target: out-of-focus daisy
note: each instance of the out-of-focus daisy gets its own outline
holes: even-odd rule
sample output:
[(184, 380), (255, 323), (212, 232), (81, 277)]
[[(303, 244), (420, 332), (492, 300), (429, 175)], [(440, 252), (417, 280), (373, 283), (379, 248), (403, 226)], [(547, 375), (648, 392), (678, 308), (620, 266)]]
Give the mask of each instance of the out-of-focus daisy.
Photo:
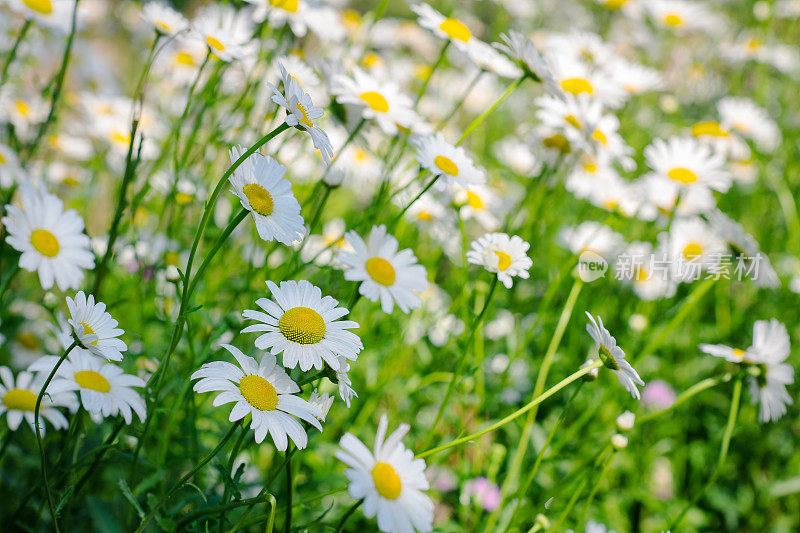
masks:
[(95, 303), (93, 295), (86, 296), (82, 290), (76, 294), (74, 300), (68, 295), (66, 299), (70, 315), (68, 322), (72, 330), (72, 334), (81, 346), (94, 354), (99, 355), (109, 360), (120, 361), (123, 357), (122, 352), (127, 351), (127, 346), (122, 340), (117, 338), (125, 332), (117, 327), (118, 323), (106, 310), (106, 305), (101, 302)]
[(250, 52), (253, 32), (253, 23), (248, 13), (244, 10), (238, 11), (231, 5), (214, 3), (202, 7), (191, 23), (212, 54), (226, 62), (242, 58)]
[[(146, 417), (146, 406), (144, 400), (132, 387), (145, 387), (145, 381), (137, 376), (123, 373), (123, 369), (118, 366), (93, 355), (89, 351), (76, 347), (70, 353), (67, 360), (63, 362), (47, 389), (48, 394), (57, 394), (74, 391), (79, 393), (81, 404), (92, 416), (93, 420), (99, 423), (104, 418), (121, 414), (127, 425), (132, 423), (132, 412), (137, 414), (142, 423)], [(27, 369), (48, 375), (58, 362), (59, 356), (44, 356)]]
[(718, 102), (717, 107), (720, 117), (721, 123), (727, 127), (754, 141), (759, 148), (767, 152), (772, 152), (777, 147), (781, 140), (781, 133), (774, 120), (770, 118), (766, 111), (747, 98), (727, 97)]
[(67, 33), (71, 26), (72, 15), (75, 8), (76, 0), (10, 0), (4, 3), (8, 8), (30, 20), (34, 20), (39, 24), (43, 26), (63, 33)]
[(75, 209), (64, 210), (63, 203), (57, 196), (47, 193), (41, 194), (27, 187), (22, 190), (21, 205), (9, 204), (6, 208), (7, 215), (1, 220), (8, 233), (6, 240), (11, 246), (22, 254), (19, 261), (20, 267), (30, 272), (37, 271), (42, 289), (49, 290), (55, 283), (61, 291), (78, 287), (84, 277), (84, 269), (94, 268), (94, 256), (91, 250), (89, 237), (83, 233), (84, 222)]
[(398, 126), (408, 128), (417, 120), (411, 99), (400, 91), (394, 83), (382, 83), (363, 71), (355, 68), (352, 77), (341, 74), (334, 77), (332, 91), (336, 96), (338, 103), (355, 105), (360, 108), (362, 117), (366, 119), (374, 119), (385, 133), (390, 135), (398, 133)]
[(44, 121), (48, 112), (48, 106), (44, 99), (36, 92), (20, 93), (11, 84), (4, 84), (0, 89), (0, 123), (13, 124), (15, 133), (20, 138), (26, 140), (31, 139), (34, 135), (37, 125)]
[(186, 30), (189, 26), (189, 22), (182, 14), (171, 7), (157, 0), (146, 2), (142, 10), (142, 16), (158, 32), (165, 35), (171, 36)]
[(249, 310), (243, 312), (243, 317), (260, 322), (243, 328), (242, 333), (265, 332), (254, 341), (257, 348), (268, 349), (275, 354), (283, 353), (283, 365), (288, 369), (299, 365), (301, 370), (306, 371), (311, 368), (322, 369), (324, 360), (334, 371), (339, 370), (340, 362), (336, 355), (352, 360), (356, 359), (363, 346), (358, 336), (347, 330), (359, 327), (357, 323), (349, 320), (338, 320), (347, 314), (349, 310), (337, 306), (339, 302), (330, 296), (322, 297), (321, 290), (305, 280), (281, 282), (280, 288), (270, 280), (266, 283), (274, 299), (260, 298), (255, 302), (264, 312)]
[(655, 139), (644, 151), (647, 164), (655, 173), (678, 189), (698, 186), (710, 188), (722, 192), (727, 191), (731, 183), (731, 177), (725, 166), (725, 160), (721, 155), (714, 153), (710, 147), (699, 142), (693, 138), (672, 137), (666, 140)]
[(621, 385), (630, 392), (633, 397), (638, 400), (641, 396), (636, 385), (643, 386), (645, 384), (641, 379), (635, 370), (625, 359), (625, 352), (617, 345), (616, 340), (604, 326), (602, 319), (599, 315), (596, 321), (589, 312), (585, 312), (591, 323), (586, 326), (587, 331), (595, 342), (600, 358), (605, 366), (613, 371), (616, 375)]
[(625, 242), (623, 237), (609, 227), (595, 221), (587, 221), (573, 227), (563, 227), (558, 234), (559, 241), (573, 253), (578, 255), (585, 251), (593, 252), (609, 260), (612, 256), (623, 248)]
[(755, 322), (753, 332), (753, 344), (747, 351), (759, 365), (761, 371), (759, 376), (749, 376), (749, 387), (752, 403), (760, 402), (759, 419), (762, 423), (776, 420), (782, 417), (787, 411), (787, 406), (792, 404), (793, 400), (786, 390), (786, 386), (794, 383), (794, 371), (791, 365), (784, 362), (790, 354), (790, 341), (788, 333), (784, 324), (774, 318), (770, 320), (760, 320)]
[[(243, 207), (250, 211), (260, 237), (266, 241), (276, 240), (286, 245), (302, 239), (306, 231), (299, 204), (293, 194), (291, 184), (284, 176), (287, 169), (269, 156), (254, 153), (247, 158), (234, 172), (230, 178), (231, 190), (240, 200)], [(239, 145), (230, 149), (231, 164), (239, 159), (246, 150)]]
[(301, 128), (308, 132), (315, 147), (319, 150), (325, 162), (329, 163), (334, 153), (328, 136), (314, 121), (324, 115), (322, 108), (315, 107), (309, 94), (304, 91), (298, 80), (288, 73), (283, 64), (279, 65), (283, 82), (283, 92), (279, 91), (273, 84), (267, 84), (273, 91), (272, 101), (288, 110), (285, 120), (287, 125)]
[(714, 232), (728, 243), (735, 253), (739, 254), (738, 259), (750, 270), (751, 278), (757, 286), (775, 288), (780, 286), (780, 281), (767, 255), (761, 251), (758, 243), (753, 236), (746, 232), (742, 225), (718, 210), (713, 210), (705, 214)]
[(349, 480), (348, 491), (353, 499), (364, 499), (363, 510), (365, 516), (371, 518), (377, 515), (378, 529), (390, 533), (405, 533), (414, 531), (427, 532), (432, 531), (433, 503), (424, 492), (430, 486), (425, 474), (426, 465), (424, 459), (415, 459), (412, 451), (405, 448), (401, 440), (411, 428), (408, 424), (402, 424), (386, 439), (387, 417), (383, 414), (379, 424), (372, 452), (356, 437), (348, 432), (340, 440), (340, 448), (335, 453), (336, 457), (349, 467), (345, 472)]
[(463, 148), (453, 146), (446, 141), (440, 132), (433, 135), (415, 136), (411, 139), (411, 143), (416, 149), (416, 161), (433, 175), (442, 177), (447, 184), (456, 183), (464, 187), (483, 183), (485, 179), (484, 171), (475, 166), (472, 160)]
[(615, 58), (608, 69), (612, 76), (622, 87), (626, 91), (631, 94), (640, 94), (659, 89), (663, 86), (664, 82), (662, 77), (658, 70), (625, 60), (621, 58)]
[(0, 142), (0, 187), (5, 189), (10, 187), (26, 174), (20, 165), (18, 156), (12, 148)]
[(483, 229), (490, 232), (498, 229), (509, 208), (507, 199), (494, 189), (485, 185), (474, 185), (467, 188), (457, 188), (453, 196), (453, 201), (456, 206), (460, 206), (458, 212), (463, 220), (475, 219)]
[(678, 33), (683, 33), (689, 31), (708, 31), (719, 28), (721, 21), (701, 2), (682, 0), (648, 0), (645, 4), (645, 8), (651, 18), (655, 23)]
[(497, 274), (497, 278), (507, 288), (511, 288), (513, 284), (512, 277), (516, 276), (525, 279), (529, 277), (528, 269), (532, 266), (532, 261), (527, 254), (530, 244), (515, 235), (510, 237), (505, 233), (488, 233), (471, 243), (472, 250), (466, 252), (467, 262), (482, 266), (488, 271)]
[(345, 238), (352, 248), (352, 252), (341, 251), (338, 256), (344, 266), (346, 280), (360, 282), (359, 292), (373, 302), (380, 301), (382, 310), (387, 314), (392, 312), (395, 302), (404, 314), (420, 306), (422, 302), (418, 294), (424, 292), (428, 286), (426, 270), (424, 266), (417, 264), (417, 259), (411, 248), (398, 251), (399, 243), (395, 237), (387, 234), (385, 226), (381, 225), (372, 228), (366, 240), (362, 239), (357, 233), (351, 230), (345, 234)]
[(257, 6), (252, 16), (255, 21), (259, 23), (267, 19), (271, 28), (280, 28), (287, 24), (294, 35), (303, 38), (309, 30), (324, 41), (341, 41), (346, 35), (345, 29), (339, 10), (325, 2), (318, 0), (246, 0), (247, 3)]
[(305, 449), (308, 441), (306, 431), (295, 417), (302, 419), (321, 431), (321, 412), (307, 401), (293, 394), (301, 390), (277, 363), (274, 355), (265, 352), (260, 362), (242, 353), (237, 347), (226, 344), (220, 346), (232, 354), (239, 366), (225, 361), (216, 361), (205, 364), (191, 375), (191, 380), (200, 379), (193, 387), (196, 392), (222, 391), (212, 402), (215, 407), (228, 403), (235, 402), (229, 417), (230, 422), (235, 422), (250, 414), (252, 418), (250, 428), (255, 430), (255, 441), (260, 444), (269, 432), (278, 450), (283, 451), (287, 449), (289, 438), (300, 449)]
[(518, 32), (512, 30), (507, 34), (500, 34), (503, 44), (495, 43), (494, 46), (508, 55), (519, 63), (526, 73), (542, 83), (549, 94), (554, 96), (561, 97), (563, 93), (555, 77), (549, 64), (545, 58), (537, 49), (532, 41)]
[(700, 270), (713, 270), (720, 265), (726, 248), (724, 242), (707, 223), (698, 217), (682, 217), (674, 220), (670, 227), (669, 232), (661, 233), (659, 237), (662, 247), (668, 251), (670, 259), (672, 259), (673, 275), (683, 281), (691, 281), (699, 278)]
[(575, 96), (581, 96), (601, 102), (605, 106), (611, 108), (618, 108), (624, 103), (628, 95), (619, 82), (602, 70), (593, 68), (584, 61), (564, 53), (548, 56), (549, 63), (552, 67), (555, 80), (564, 94)]
[[(40, 374), (36, 376), (30, 372), (24, 371), (19, 373), (16, 378), (8, 367), (0, 365), (0, 416), (5, 413), (8, 426), (11, 431), (16, 431), (23, 418), (35, 433), (35, 405), (39, 394), (47, 376)], [(41, 419), (49, 421), (55, 429), (64, 429), (69, 426), (66, 417), (56, 408), (65, 407), (74, 412), (78, 407), (77, 399), (72, 392), (60, 393), (45, 394), (42, 398), (39, 412)], [(41, 434), (45, 433), (45, 423), (40, 424)]]

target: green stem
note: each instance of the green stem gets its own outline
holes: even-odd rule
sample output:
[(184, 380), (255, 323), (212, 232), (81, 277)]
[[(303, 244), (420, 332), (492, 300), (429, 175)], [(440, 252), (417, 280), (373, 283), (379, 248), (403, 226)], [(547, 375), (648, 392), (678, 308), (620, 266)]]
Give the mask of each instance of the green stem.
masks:
[(292, 515), (293, 478), (291, 460), (291, 450), (287, 449), (285, 457), (286, 461), (285, 461), (287, 501), (284, 526), (284, 533), (291, 533)]
[(438, 446), (416, 455), (417, 458), (423, 458), (473, 440), (499, 428), (526, 413), (563, 388), (585, 375), (602, 366), (602, 361), (595, 361), (594, 363), (577, 371), (565, 378), (521, 408), (497, 422), (478, 432), (454, 440), (449, 443)]
[(178, 481), (152, 508), (143, 519), (136, 531), (138, 533), (142, 532), (153, 518), (155, 514), (166, 501), (168, 501), (183, 485), (218, 454), (233, 435), (240, 425), (237, 421), (231, 428), (225, 436), (215, 448), (193, 468)]
[(496, 102), (475, 119), (473, 121), (464, 131), (459, 139), (456, 143), (456, 146), (460, 145), (462, 141), (477, 128), (516, 88), (526, 79), (527, 75), (524, 75), (513, 82), (499, 98), (495, 101)]
[(39, 417), (41, 404), (47, 388), (61, 365), (73, 349), (79, 344), (76, 339), (65, 351), (53, 368), (42, 386), (36, 401), (34, 411), (34, 423), (37, 442), (40, 453), (42, 475), (46, 493), (48, 507), (53, 520), (54, 529), (58, 533), (60, 530), (51, 492), (47, 473), (46, 458), (41, 432), (40, 419)]
[(435, 72), (444, 60), (446, 52), (451, 42), (448, 38), (443, 46), (441, 50), (438, 58), (428, 73), (421, 86), (416, 97), (413, 108), (416, 109), (430, 82)]
[(344, 532), (344, 528), (348, 519), (362, 504), (364, 500), (360, 499), (351, 506), (345, 513), (342, 517), (340, 521), (336, 530), (337, 533), (341, 533)]
[(446, 117), (443, 118), (438, 126), (437, 125), (436, 131), (440, 131), (458, 111), (463, 105), (466, 99), (472, 91), (486, 71), (481, 68), (469, 83), (464, 91), (457, 100), (456, 104)]
[(666, 408), (661, 410), (649, 413), (637, 419), (637, 423), (640, 424), (654, 419), (673, 410), (678, 406), (697, 394), (703, 391), (722, 383), (728, 382), (732, 378), (730, 373), (715, 377), (705, 379), (694, 385), (685, 391), (677, 397), (673, 404)]
[(585, 522), (588, 511), (601, 483), (615, 456), (615, 449), (606, 460), (587, 498), (580, 516), (577, 529), (579, 531), (582, 529)]
[(8, 71), (15, 58), (20, 45), (32, 24), (32, 19), (26, 19), (15, 40), (8, 54), (0, 75), (0, 86), (6, 81)]

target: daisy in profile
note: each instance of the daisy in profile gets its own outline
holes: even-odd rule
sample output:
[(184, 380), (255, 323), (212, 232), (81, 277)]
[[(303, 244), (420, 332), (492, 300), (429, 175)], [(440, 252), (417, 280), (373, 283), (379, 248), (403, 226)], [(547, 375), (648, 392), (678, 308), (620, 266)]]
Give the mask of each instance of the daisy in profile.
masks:
[(505, 233), (488, 233), (471, 243), (472, 250), (466, 252), (467, 262), (482, 266), (488, 271), (497, 274), (497, 278), (507, 288), (511, 288), (513, 284), (512, 277), (516, 276), (525, 279), (529, 277), (528, 269), (532, 266), (532, 261), (527, 254), (530, 244), (515, 235), (510, 237)]
[(644, 155), (648, 166), (661, 178), (678, 190), (686, 189), (694, 187), (704, 187), (726, 193), (731, 184), (731, 177), (725, 166), (724, 157), (715, 153), (711, 147), (691, 137), (672, 137), (666, 140), (656, 139), (644, 149)]
[(339, 394), (341, 398), (349, 409), (351, 400), (351, 399), (358, 396), (352, 386), (352, 382), (348, 374), (350, 370), (350, 365), (347, 359), (341, 356), (338, 356), (339, 364), (339, 370), (336, 371), (336, 379), (338, 383)]
[[(11, 431), (16, 431), (23, 418), (35, 433), (35, 405), (39, 394), (47, 376), (40, 374), (35, 376), (30, 372), (24, 371), (19, 373), (15, 379), (10, 369), (5, 366), (0, 366), (0, 416), (6, 414), (6, 422)], [(56, 429), (66, 429), (69, 425), (66, 418), (57, 407), (65, 407), (74, 412), (78, 407), (78, 401), (74, 394), (70, 392), (50, 393), (43, 395), (39, 411), (40, 419), (47, 420)], [(40, 423), (41, 434), (45, 434), (45, 423)]]
[(283, 82), (283, 92), (279, 91), (274, 85), (267, 83), (273, 92), (272, 101), (286, 109), (288, 113), (285, 119), (287, 125), (300, 128), (308, 132), (315, 147), (319, 150), (325, 162), (329, 163), (334, 153), (328, 136), (314, 121), (324, 115), (322, 108), (315, 107), (309, 94), (305, 92), (296, 78), (287, 72), (283, 65), (279, 64)]
[(92, 353), (103, 357), (109, 360), (120, 361), (123, 357), (122, 352), (127, 351), (127, 346), (122, 340), (117, 338), (125, 332), (117, 327), (118, 323), (106, 310), (105, 304), (101, 302), (95, 303), (93, 295), (86, 296), (83, 291), (79, 291), (73, 300), (69, 295), (66, 299), (70, 315), (68, 322), (71, 329), (71, 335), (78, 342), (80, 346), (88, 350)]
[[(445, 141), (444, 137), (440, 132), (433, 135), (415, 136), (409, 141), (416, 149), (416, 161), (433, 175), (438, 176), (447, 184), (457, 184), (464, 188), (485, 183), (485, 174), (483, 170), (475, 166), (472, 160), (463, 148), (456, 147)], [(438, 184), (443, 188), (444, 182)]]
[(399, 88), (393, 83), (382, 83), (363, 71), (355, 68), (352, 77), (341, 74), (334, 77), (332, 91), (336, 96), (337, 102), (356, 106), (361, 109), (361, 116), (366, 119), (373, 119), (386, 134), (393, 135), (398, 132), (398, 126), (408, 128), (417, 120), (412, 101), (408, 96), (400, 92)]
[(437, 36), (447, 40), (460, 51), (468, 55), (475, 53), (476, 45), (485, 44), (474, 36), (468, 27), (462, 22), (455, 18), (450, 17), (446, 17), (426, 3), (419, 3), (411, 6), (411, 10), (419, 16), (418, 23), (423, 27), (431, 31)]
[(55, 283), (61, 291), (77, 288), (84, 278), (83, 269), (94, 269), (94, 255), (91, 250), (90, 239), (83, 233), (84, 221), (74, 209), (65, 210), (62, 202), (57, 196), (47, 193), (41, 194), (26, 186), (22, 191), (21, 205), (9, 204), (6, 208), (7, 215), (1, 220), (8, 234), (6, 240), (14, 249), (20, 252), (19, 266), (30, 272), (38, 272), (41, 287), (46, 290), (51, 289)]
[(746, 138), (752, 139), (760, 149), (766, 152), (771, 152), (775, 150), (781, 141), (781, 135), (780, 130), (773, 119), (769, 117), (766, 111), (747, 98), (727, 97), (718, 102), (717, 107), (722, 124)]
[(182, 14), (171, 7), (157, 0), (146, 2), (142, 10), (142, 17), (158, 32), (167, 36), (173, 36), (189, 28), (189, 22)]
[(242, 58), (249, 54), (252, 47), (253, 23), (248, 13), (244, 10), (238, 11), (231, 5), (214, 3), (202, 7), (194, 19), (192, 24), (200, 38), (206, 45), (210, 53), (222, 61), (227, 62)]
[(586, 326), (587, 331), (595, 342), (599, 356), (605, 366), (613, 371), (616, 375), (621, 385), (637, 400), (641, 397), (636, 385), (643, 386), (645, 384), (641, 379), (633, 367), (626, 361), (624, 351), (617, 345), (616, 340), (604, 326), (601, 318), (597, 315), (597, 321), (587, 312), (585, 312), (591, 323)]
[(274, 354), (283, 353), (282, 365), (290, 369), (299, 366), (302, 371), (307, 371), (313, 367), (321, 371), (324, 360), (335, 372), (340, 369), (341, 363), (337, 356), (354, 361), (364, 346), (358, 336), (347, 330), (359, 327), (355, 321), (339, 320), (347, 314), (349, 310), (337, 306), (339, 302), (330, 296), (322, 297), (321, 290), (305, 280), (297, 281), (282, 281), (279, 287), (271, 281), (266, 282), (274, 300), (259, 298), (255, 303), (264, 311), (248, 310), (243, 311), (244, 318), (259, 322), (246, 327), (241, 332), (264, 332), (255, 340), (255, 347), (264, 350), (269, 350)]
[[(231, 190), (240, 200), (243, 207), (250, 211), (260, 237), (265, 241), (275, 240), (289, 246), (294, 241), (300, 241), (307, 232), (300, 212), (301, 208), (292, 191), (291, 183), (284, 176), (287, 169), (271, 157), (255, 153), (247, 158), (234, 172), (230, 178)], [(233, 164), (246, 150), (239, 145), (230, 149), (230, 159)]]
[(420, 306), (422, 301), (418, 294), (425, 291), (428, 286), (426, 268), (417, 263), (417, 259), (411, 248), (398, 251), (399, 242), (393, 235), (387, 235), (385, 225), (379, 225), (372, 228), (366, 240), (362, 239), (357, 233), (351, 230), (345, 234), (345, 238), (352, 248), (352, 252), (340, 251), (338, 257), (344, 267), (344, 276), (346, 280), (360, 282), (359, 293), (375, 303), (380, 300), (382, 309), (386, 314), (392, 313), (395, 303), (404, 314)]
[(426, 464), (424, 459), (415, 459), (412, 451), (405, 448), (401, 440), (411, 428), (408, 424), (403, 424), (386, 438), (388, 423), (386, 415), (381, 416), (372, 452), (356, 437), (348, 432), (340, 439), (339, 448), (334, 455), (347, 466), (345, 474), (350, 481), (348, 491), (351, 497), (357, 500), (364, 499), (363, 512), (368, 519), (377, 516), (378, 528), (386, 533), (432, 532), (433, 503), (424, 492), (430, 486), (425, 474)]
[[(78, 393), (82, 405), (90, 413), (93, 420), (98, 423), (104, 418), (121, 414), (126, 424), (132, 424), (132, 413), (136, 413), (142, 423), (146, 417), (146, 408), (145, 401), (132, 387), (145, 387), (145, 381), (137, 376), (124, 373), (122, 368), (113, 363), (109, 363), (81, 348), (76, 347), (70, 353), (67, 360), (63, 362), (47, 389), (48, 394), (60, 394), (74, 391)], [(44, 356), (30, 366), (27, 371), (43, 373), (47, 377), (59, 360), (59, 356)]]
[(297, 419), (304, 420), (321, 431), (322, 427), (319, 420), (323, 415), (315, 406), (293, 394), (301, 390), (277, 363), (274, 355), (266, 352), (260, 361), (245, 355), (239, 349), (227, 344), (221, 344), (236, 359), (238, 366), (225, 361), (216, 361), (205, 364), (191, 375), (191, 380), (200, 379), (193, 387), (197, 393), (222, 391), (212, 402), (215, 407), (228, 403), (235, 402), (229, 417), (230, 422), (235, 422), (250, 414), (252, 418), (250, 428), (255, 430), (255, 441), (260, 444), (269, 432), (278, 450), (283, 451), (287, 449), (289, 438), (300, 449), (305, 449), (308, 440), (306, 431)]
[(500, 34), (503, 43), (494, 43), (495, 48), (505, 53), (520, 64), (526, 74), (543, 83), (546, 93), (561, 98), (563, 93), (547, 60), (537, 49), (533, 42), (521, 33), (512, 30), (507, 34)]

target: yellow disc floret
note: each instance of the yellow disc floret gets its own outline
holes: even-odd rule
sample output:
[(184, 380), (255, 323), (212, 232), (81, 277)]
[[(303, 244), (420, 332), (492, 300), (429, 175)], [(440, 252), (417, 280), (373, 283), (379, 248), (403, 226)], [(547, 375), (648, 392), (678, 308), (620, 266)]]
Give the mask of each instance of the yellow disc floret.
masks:
[(316, 311), (307, 307), (298, 306), (285, 311), (279, 320), (278, 327), (280, 331), (287, 340), (301, 344), (313, 344), (318, 343), (324, 339), (326, 331), (326, 325), (322, 316)]
[(384, 286), (390, 286), (394, 284), (396, 279), (396, 273), (394, 268), (390, 262), (380, 257), (372, 257), (366, 261), (366, 268), (367, 272), (374, 281)]
[(83, 388), (105, 393), (109, 392), (110, 388), (110, 383), (105, 377), (96, 371), (86, 370), (75, 372), (74, 377), (75, 381)]
[(263, 216), (267, 216), (271, 215), (274, 209), (274, 202), (271, 194), (261, 185), (251, 183), (243, 186), (243, 192), (247, 198), (253, 211)]
[(240, 381), (239, 386), (239, 390), (246, 401), (255, 408), (262, 411), (270, 411), (276, 409), (278, 402), (278, 398), (276, 390), (272, 384), (263, 377), (255, 375), (245, 375)]
[(360, 94), (360, 98), (374, 111), (384, 113), (389, 111), (389, 106), (388, 102), (383, 95), (375, 91), (368, 91)]
[(31, 234), (30, 241), (34, 248), (41, 254), (47, 257), (55, 257), (60, 252), (60, 246), (58, 240), (50, 231), (42, 229), (36, 229)]
[(371, 472), (375, 487), (380, 496), (386, 499), (393, 500), (397, 499), (400, 495), (402, 487), (401, 479), (392, 465), (384, 462), (377, 462)]
[(439, 25), (439, 29), (452, 39), (467, 42), (471, 39), (471, 31), (461, 22), (452, 18), (447, 18)]
[(434, 160), (435, 165), (443, 172), (449, 175), (457, 176), (459, 172), (459, 168), (451, 159), (447, 157), (442, 155), (437, 155)]

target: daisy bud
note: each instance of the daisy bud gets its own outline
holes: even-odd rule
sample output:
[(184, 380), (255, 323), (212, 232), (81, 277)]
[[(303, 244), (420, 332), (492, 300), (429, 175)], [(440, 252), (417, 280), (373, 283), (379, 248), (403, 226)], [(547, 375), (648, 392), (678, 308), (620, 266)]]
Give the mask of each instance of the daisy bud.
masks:
[(54, 309), (59, 305), (60, 301), (58, 297), (54, 293), (47, 291), (43, 298), (43, 303), (44, 307), (50, 310)]
[[(588, 373), (582, 377), (583, 380), (589, 382), (596, 380), (599, 374), (599, 368), (595, 368)], [(594, 362), (594, 360), (590, 358), (586, 362), (582, 364), (580, 368), (582, 369), (586, 367), (591, 366)]]
[(178, 268), (174, 265), (168, 265), (166, 269), (166, 277), (167, 281), (172, 283), (176, 283), (180, 281), (180, 274)]
[(628, 438), (621, 434), (617, 433), (611, 437), (611, 443), (613, 447), (617, 450), (622, 450), (626, 448), (628, 444)]
[(616, 422), (617, 428), (621, 431), (628, 431), (632, 430), (634, 425), (635, 419), (635, 414), (630, 411), (625, 411), (616, 418)]
[(345, 171), (337, 169), (332, 169), (324, 176), (323, 181), (328, 187), (332, 188), (339, 187), (343, 182), (345, 178)]

